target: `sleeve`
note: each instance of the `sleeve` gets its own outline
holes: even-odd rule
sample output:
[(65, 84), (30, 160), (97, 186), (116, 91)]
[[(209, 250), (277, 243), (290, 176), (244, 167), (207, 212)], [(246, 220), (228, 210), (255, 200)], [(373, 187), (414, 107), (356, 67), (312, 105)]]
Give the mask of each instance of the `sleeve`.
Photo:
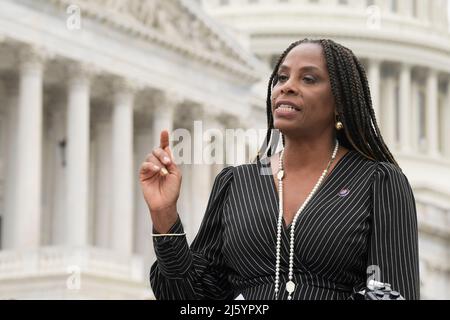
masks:
[[(232, 167), (226, 167), (219, 173), (215, 179), (207, 206), (206, 211), (197, 236), (189, 247), (185, 236), (179, 237), (153, 237), (154, 247), (157, 260), (152, 266), (150, 272), (150, 284), (157, 299), (171, 300), (180, 299), (198, 300), (207, 299), (216, 300), (232, 298), (233, 293), (227, 277), (228, 271), (222, 253), (222, 211), (227, 198), (229, 186), (233, 178)], [(183, 233), (183, 227), (179, 217), (177, 221), (172, 227), (168, 233)]]
[(418, 240), (418, 230), (415, 200), (411, 187), (406, 177), (400, 169), (391, 164), (383, 162), (379, 164), (373, 178), (372, 194), (373, 198), (373, 209), (371, 223), (371, 232), (368, 251), (368, 260), (367, 267), (375, 272), (373, 279), (385, 283), (391, 283), (392, 289), (399, 292), (407, 300), (420, 298), (419, 267)]

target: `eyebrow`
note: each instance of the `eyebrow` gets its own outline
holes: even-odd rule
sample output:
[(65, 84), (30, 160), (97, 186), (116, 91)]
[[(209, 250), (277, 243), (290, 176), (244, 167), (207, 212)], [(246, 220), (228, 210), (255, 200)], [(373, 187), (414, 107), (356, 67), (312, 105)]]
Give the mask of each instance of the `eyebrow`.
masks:
[[(320, 72), (320, 69), (318, 67), (314, 66), (305, 66), (298, 69), (301, 71), (315, 71)], [(291, 68), (285, 65), (281, 65), (279, 68), (279, 71), (283, 69), (285, 69), (290, 70)]]

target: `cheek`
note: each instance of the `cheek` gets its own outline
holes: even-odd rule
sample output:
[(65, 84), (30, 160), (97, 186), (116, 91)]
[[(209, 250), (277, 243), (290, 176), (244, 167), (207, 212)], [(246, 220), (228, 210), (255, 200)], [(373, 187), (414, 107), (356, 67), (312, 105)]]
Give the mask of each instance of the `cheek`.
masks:
[(276, 87), (275, 86), (272, 90), (271, 95), (271, 100), (273, 106), (273, 104), (275, 99), (278, 97), (279, 93), (279, 89)]
[(316, 100), (323, 108), (328, 109), (334, 109), (334, 97), (329, 86), (326, 86), (322, 88), (315, 95), (317, 100)]

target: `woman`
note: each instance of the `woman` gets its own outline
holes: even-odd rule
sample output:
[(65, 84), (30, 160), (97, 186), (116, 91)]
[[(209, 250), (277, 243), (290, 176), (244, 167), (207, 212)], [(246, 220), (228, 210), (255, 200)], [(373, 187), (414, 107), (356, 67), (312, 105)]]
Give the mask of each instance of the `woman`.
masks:
[[(225, 168), (216, 177), (205, 215), (197, 236), (189, 248), (176, 208), (182, 177), (168, 146), (168, 132), (161, 133), (161, 146), (153, 151), (142, 165), (140, 172), (141, 186), (153, 220), (154, 244), (157, 260), (151, 268), (150, 282), (157, 299), (231, 299), (240, 294), (246, 299), (350, 299), (367, 284), (368, 270), (375, 271), (376, 280), (390, 284), (407, 299), (419, 299), (418, 235), (414, 196), (406, 178), (383, 141), (376, 122), (365, 72), (360, 62), (350, 50), (330, 40), (304, 40), (291, 44), (279, 58), (269, 82), (267, 101), (268, 128), (266, 158), (272, 174), (262, 174), (264, 166), (259, 156), (256, 163)], [(272, 129), (282, 132), (283, 151), (272, 155), (272, 150), (277, 141)]]

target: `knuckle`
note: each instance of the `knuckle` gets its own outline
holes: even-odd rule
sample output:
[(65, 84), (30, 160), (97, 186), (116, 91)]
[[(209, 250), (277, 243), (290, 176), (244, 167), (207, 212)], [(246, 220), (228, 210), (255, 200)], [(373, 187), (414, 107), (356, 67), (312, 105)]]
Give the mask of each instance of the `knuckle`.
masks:
[(159, 148), (154, 148), (153, 150), (153, 154), (157, 156), (159, 156), (161, 153), (161, 149)]

